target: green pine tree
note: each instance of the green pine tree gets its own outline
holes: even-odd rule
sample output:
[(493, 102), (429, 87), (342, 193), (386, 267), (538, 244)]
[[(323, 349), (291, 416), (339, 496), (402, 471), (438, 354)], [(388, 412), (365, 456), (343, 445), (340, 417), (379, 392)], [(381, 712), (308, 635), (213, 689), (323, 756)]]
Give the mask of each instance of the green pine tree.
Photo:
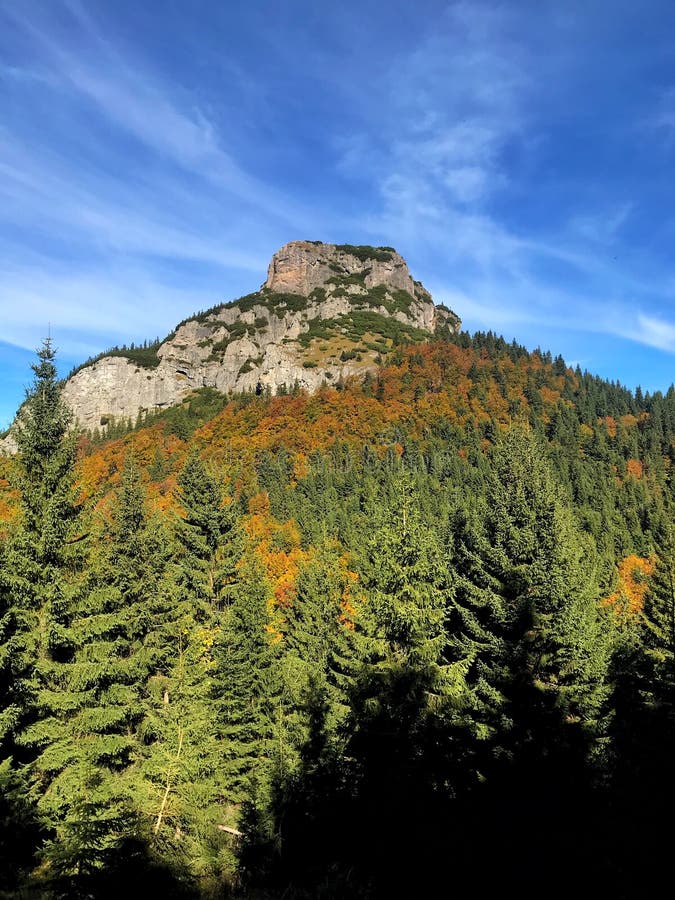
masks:
[(646, 651), (652, 659), (656, 677), (663, 683), (675, 684), (675, 543), (670, 532), (660, 549), (653, 574), (645, 597), (642, 621), (642, 631), (643, 641)]
[(70, 414), (62, 400), (51, 339), (46, 339), (37, 354), (40, 361), (32, 366), (35, 377), (18, 417), (15, 432), (18, 449), (18, 483), (21, 493), (20, 516), (4, 544), (0, 556), (0, 749), (3, 754), (17, 753), (17, 742), (23, 745), (18, 754), (25, 759), (31, 758), (35, 748), (27, 748), (20, 735), (25, 725), (35, 719), (41, 705), (40, 693), (58, 682), (59, 667), (71, 657), (73, 646), (69, 625), (74, 595), (77, 590), (81, 560), (78, 526), (78, 513), (73, 491), (74, 435), (69, 433)]
[(153, 856), (181, 870), (200, 884), (202, 890), (216, 887), (222, 870), (233, 866), (231, 848), (218, 826), (235, 824), (222, 767), (223, 748), (218, 743), (218, 734), (211, 697), (214, 666), (212, 651), (216, 633), (214, 629), (183, 618), (181, 632), (175, 635), (171, 665), (148, 680), (144, 702), (143, 741), (134, 778), (135, 799), (147, 824), (147, 835)]
[(99, 537), (102, 550), (92, 561), (87, 589), (83, 590), (72, 613), (70, 628), (74, 649), (68, 661), (60, 666), (58, 682), (40, 693), (41, 706), (39, 718), (23, 732), (23, 740), (38, 748), (33, 768), (37, 780), (38, 806), (56, 834), (46, 853), (55, 875), (79, 880), (110, 865), (124, 841), (131, 839), (142, 825), (135, 811), (133, 768), (139, 752), (139, 737), (145, 718), (144, 696), (148, 679), (163, 663), (157, 633), (163, 629), (165, 608), (160, 589), (163, 556), (161, 536), (147, 518), (139, 472), (133, 458), (127, 456), (110, 524)]
[(232, 800), (237, 802), (249, 796), (251, 783), (269, 777), (270, 762), (278, 752), (274, 741), (280, 696), (279, 645), (269, 631), (270, 618), (268, 608), (269, 589), (261, 564), (251, 553), (242, 560), (238, 585), (224, 616), (221, 635), (214, 649), (214, 694), (219, 736), (222, 743), (222, 771)]
[(360, 588), (355, 574), (348, 569), (346, 559), (337, 543), (325, 541), (299, 568), (294, 599), (286, 614), (284, 641), (285, 664), (299, 677), (294, 691), (296, 703), (303, 704), (301, 699), (310, 689), (314, 695), (323, 686), (328, 704), (327, 727), (334, 730), (344, 718), (348, 709), (348, 694), (356, 665), (353, 628), (359, 602), (356, 597)]
[(238, 508), (233, 500), (226, 501), (221, 487), (201, 460), (196, 450), (191, 450), (178, 479), (178, 497), (182, 510), (175, 527), (176, 549), (174, 575), (179, 592), (189, 594), (192, 603), (199, 603), (214, 612), (226, 604), (236, 578), (236, 564), (243, 550), (241, 534), (235, 525)]
[[(410, 493), (410, 483), (397, 477), (393, 503), (376, 509), (371, 534), (360, 567), (366, 599), (356, 627), (362, 664), (355, 678), (344, 754), (349, 766), (344, 781), (353, 800), (345, 804), (354, 823), (356, 844), (368, 851), (358, 855), (362, 865), (387, 879), (387, 858), (406, 852), (423, 854), (423, 847), (431, 841), (430, 821), (438, 821), (451, 793), (456, 761), (455, 730), (461, 726), (467, 694), (466, 660), (448, 661), (446, 623), (453, 596), (452, 580), (438, 535), (423, 520)], [(415, 834), (401, 827), (400, 822), (415, 822)]]
[(590, 751), (601, 732), (604, 706), (608, 690), (606, 680), (610, 646), (609, 627), (599, 608), (598, 566), (594, 543), (579, 531), (551, 475), (542, 445), (528, 433), (515, 429), (507, 434), (496, 450), (489, 494), (488, 534), (498, 579), (502, 585), (505, 616), (505, 662), (509, 672), (505, 693), (509, 696), (514, 738), (522, 751), (529, 744), (533, 754), (557, 753), (568, 743), (587, 742)]

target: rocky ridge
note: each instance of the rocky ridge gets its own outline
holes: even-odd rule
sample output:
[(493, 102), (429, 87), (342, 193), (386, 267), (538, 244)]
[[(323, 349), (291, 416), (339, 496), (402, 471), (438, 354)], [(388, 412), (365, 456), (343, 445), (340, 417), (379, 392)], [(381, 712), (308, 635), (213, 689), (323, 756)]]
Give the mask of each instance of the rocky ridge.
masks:
[(67, 380), (63, 394), (81, 429), (102, 428), (114, 420), (137, 418), (138, 414), (175, 405), (200, 388), (211, 387), (221, 392), (267, 390), (272, 393), (295, 384), (310, 391), (378, 366), (397, 343), (429, 340), (438, 330), (459, 331), (460, 319), (443, 306), (435, 306), (429, 292), (411, 276), (404, 259), (394, 249), (295, 241), (283, 246), (271, 259), (266, 280), (259, 291), (186, 319), (157, 347), (145, 352), (117, 351), (115, 355), (105, 355), (84, 365)]

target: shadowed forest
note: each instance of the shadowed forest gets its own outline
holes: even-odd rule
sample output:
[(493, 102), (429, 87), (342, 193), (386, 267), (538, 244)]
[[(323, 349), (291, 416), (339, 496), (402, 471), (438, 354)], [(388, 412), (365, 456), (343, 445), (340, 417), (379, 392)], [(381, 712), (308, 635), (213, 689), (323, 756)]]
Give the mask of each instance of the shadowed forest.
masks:
[(491, 896), (508, 890), (524, 897), (569, 895), (644, 896), (670, 869), (670, 819), (675, 801), (675, 550), (674, 537), (675, 389), (652, 395), (629, 391), (487, 333), (395, 349), (379, 372), (307, 395), (291, 385), (277, 397), (254, 393), (223, 398), (206, 388), (178, 408), (86, 435), (76, 433), (63, 403), (52, 344), (44, 342), (15, 432), (19, 453), (0, 464), (0, 896), (35, 898), (147, 896), (175, 897), (330, 898)]

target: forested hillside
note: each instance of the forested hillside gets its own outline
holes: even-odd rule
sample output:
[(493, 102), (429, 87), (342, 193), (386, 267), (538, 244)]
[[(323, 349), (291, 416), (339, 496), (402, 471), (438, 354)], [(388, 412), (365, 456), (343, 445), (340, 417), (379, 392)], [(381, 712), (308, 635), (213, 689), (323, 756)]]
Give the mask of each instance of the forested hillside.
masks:
[(638, 896), (669, 869), (669, 815), (675, 798), (675, 555), (674, 536), (675, 390), (644, 396), (488, 334), (449, 334), (434, 343), (394, 347), (381, 368), (308, 394), (296, 389), (222, 396), (206, 388), (172, 409), (105, 436), (72, 432), (49, 340), (42, 346), (16, 437), (19, 455), (0, 461), (0, 897), (120, 896), (306, 898), (489, 895), (511, 889), (526, 897), (601, 890), (605, 896)]

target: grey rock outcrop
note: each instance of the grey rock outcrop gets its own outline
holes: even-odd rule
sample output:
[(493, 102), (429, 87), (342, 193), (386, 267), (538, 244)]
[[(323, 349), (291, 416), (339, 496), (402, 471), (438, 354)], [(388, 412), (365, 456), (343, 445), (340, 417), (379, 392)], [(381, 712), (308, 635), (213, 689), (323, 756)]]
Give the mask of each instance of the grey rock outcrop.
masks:
[(336, 273), (343, 272), (349, 275), (363, 273), (365, 288), (383, 285), (395, 290), (403, 290), (414, 296), (416, 292), (423, 293), (430, 302), (432, 297), (418, 284), (414, 282), (404, 259), (391, 248), (356, 247), (349, 245), (327, 245), (320, 242), (296, 241), (284, 245), (273, 257), (268, 268), (268, 277), (265, 285), (269, 290), (309, 295), (314, 289), (323, 287)]

